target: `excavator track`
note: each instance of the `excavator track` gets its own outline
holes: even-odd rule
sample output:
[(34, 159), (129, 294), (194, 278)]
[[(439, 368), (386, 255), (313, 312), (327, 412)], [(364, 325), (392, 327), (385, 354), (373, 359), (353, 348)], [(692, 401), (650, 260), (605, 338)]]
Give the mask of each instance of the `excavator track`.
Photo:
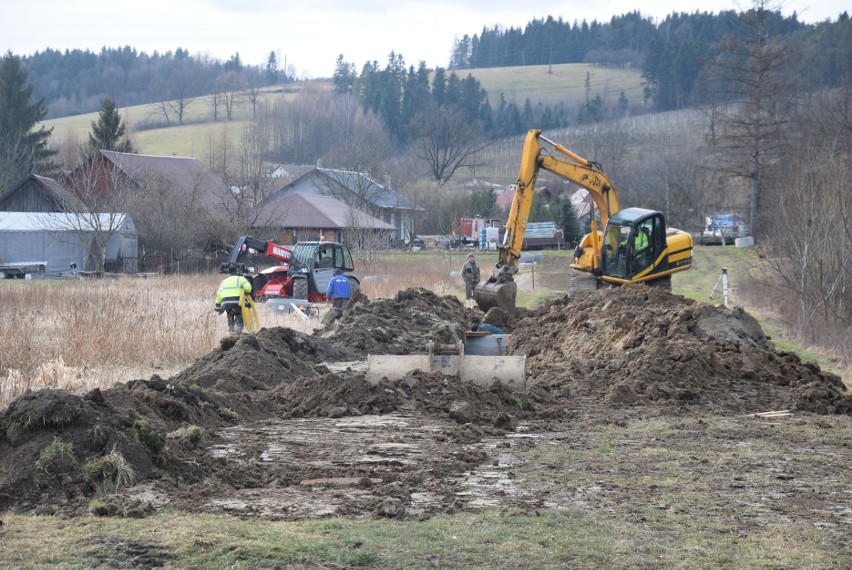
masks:
[(590, 292), (594, 292), (600, 287), (600, 283), (596, 276), (591, 272), (581, 271), (576, 269), (572, 269), (571, 272), (569, 288), (569, 298), (573, 299), (579, 293)]

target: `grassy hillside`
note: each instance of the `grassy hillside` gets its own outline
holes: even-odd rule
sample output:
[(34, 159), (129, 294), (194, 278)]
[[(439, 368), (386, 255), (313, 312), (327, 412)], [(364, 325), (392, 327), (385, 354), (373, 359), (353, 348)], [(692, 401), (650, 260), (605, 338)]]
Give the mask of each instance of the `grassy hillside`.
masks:
[[(622, 90), (632, 106), (642, 102), (641, 74), (635, 70), (611, 69), (582, 64), (561, 64), (552, 66), (533, 66), (464, 70), (458, 73), (463, 77), (472, 74), (487, 92), (492, 105), (496, 106), (502, 93), (506, 101), (522, 107), (528, 97), (533, 104), (553, 105), (561, 102), (571, 110), (581, 104), (586, 98), (586, 78), (589, 73), (590, 97), (600, 95), (606, 103), (616, 103)], [(238, 137), (244, 125), (252, 119), (252, 110), (249, 102), (244, 100), (237, 103), (231, 121), (224, 121), (225, 112), (220, 106), (219, 121), (213, 122), (213, 109), (208, 97), (199, 97), (192, 101), (186, 111), (183, 125), (178, 125), (175, 118), (170, 123), (165, 119), (160, 105), (152, 104), (121, 108), (119, 112), (129, 125), (132, 139), (140, 151), (145, 154), (191, 156), (203, 160), (207, 159), (211, 140), (222, 137), (226, 129), (230, 138)], [(53, 129), (53, 143), (57, 145), (70, 138), (85, 141), (97, 116), (97, 112), (45, 121), (46, 126)], [(258, 107), (270, 107), (281, 98), (292, 99), (302, 86), (297, 84), (284, 90), (281, 86), (268, 89), (261, 97)]]
[[(252, 107), (247, 100), (238, 101), (235, 105), (231, 121), (224, 120), (226, 110), (220, 105), (218, 122), (213, 120), (213, 107), (207, 97), (199, 97), (191, 101), (186, 109), (183, 124), (179, 124), (170, 109), (171, 120), (167, 121), (159, 104), (150, 104), (120, 108), (119, 113), (128, 124), (131, 138), (139, 151), (145, 154), (187, 156), (206, 160), (211, 140), (223, 137), (223, 131), (227, 131), (229, 137), (238, 137), (245, 125), (252, 120)], [(47, 128), (53, 128), (53, 144), (59, 144), (69, 138), (85, 141), (91, 130), (92, 122), (97, 120), (98, 112), (66, 117), (44, 121)], [(258, 109), (272, 105), (281, 98), (290, 99), (296, 96), (294, 90), (277, 87), (270, 88), (259, 96)]]
[[(551, 105), (555, 102), (562, 102), (571, 107), (582, 104), (586, 97), (586, 78), (589, 73), (590, 98), (600, 95), (604, 101), (614, 103), (623, 91), (629, 102), (633, 105), (643, 102), (643, 91), (641, 73), (637, 70), (616, 69), (595, 66), (587, 64), (560, 64), (551, 66), (546, 65), (517, 67), (473, 69), (469, 71), (480, 83), (487, 92), (492, 105), (496, 105), (502, 92), (507, 102), (522, 106), (528, 97), (534, 105), (538, 102)], [(465, 77), (468, 72), (463, 70), (460, 74)]]

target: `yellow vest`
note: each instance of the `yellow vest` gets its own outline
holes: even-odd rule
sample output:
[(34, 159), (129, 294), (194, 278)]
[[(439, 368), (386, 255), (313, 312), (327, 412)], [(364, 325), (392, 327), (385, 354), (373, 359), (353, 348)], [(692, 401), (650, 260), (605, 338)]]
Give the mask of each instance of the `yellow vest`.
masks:
[(247, 294), (251, 293), (252, 289), (250, 282), (245, 277), (237, 275), (231, 275), (224, 279), (220, 285), (216, 295), (216, 305), (220, 304), (223, 300), (228, 299), (239, 300), (241, 290)]

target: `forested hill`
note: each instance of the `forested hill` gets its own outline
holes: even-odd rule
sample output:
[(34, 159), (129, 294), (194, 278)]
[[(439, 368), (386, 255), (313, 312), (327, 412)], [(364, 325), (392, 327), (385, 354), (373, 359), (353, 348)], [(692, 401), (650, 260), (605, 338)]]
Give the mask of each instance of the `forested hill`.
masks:
[(814, 24), (801, 23), (795, 14), (785, 18), (778, 12), (768, 12), (768, 18), (757, 17), (754, 9), (741, 13), (730, 11), (718, 13), (673, 13), (658, 23), (635, 12), (614, 17), (607, 23), (569, 22), (551, 17), (531, 21), (525, 28), (484, 28), (481, 34), (463, 37), (454, 43), (449, 69), (461, 69), (568, 63), (583, 63), (641, 68), (648, 86), (647, 95), (660, 111), (707, 103), (706, 78), (710, 64), (733, 42), (748, 35), (753, 22), (758, 20), (767, 22), (768, 36), (781, 38), (789, 45), (795, 45), (799, 56), (797, 75), (814, 88), (835, 87), (852, 78), (852, 24), (846, 11), (835, 20)]
[(99, 109), (103, 98), (110, 97), (121, 107), (186, 99), (216, 93), (230, 93), (256, 90), (263, 86), (283, 83), (288, 77), (279, 67), (275, 52), (271, 50), (265, 66), (245, 65), (237, 52), (226, 61), (191, 54), (188, 50), (178, 48), (174, 51), (146, 53), (129, 46), (115, 48), (103, 47), (99, 53), (78, 49), (61, 51), (50, 49), (21, 58), (37, 99), (44, 96), (49, 118), (53, 118), (91, 112)]
[[(478, 68), (567, 63), (585, 63), (641, 69), (646, 83), (646, 97), (660, 111), (702, 104), (712, 91), (705, 86), (710, 67), (720, 54), (731, 53), (730, 43), (748, 35), (751, 11), (695, 14), (673, 13), (658, 24), (636, 12), (613, 17), (608, 23), (567, 22), (553, 17), (529, 22), (525, 28), (484, 28), (481, 34), (456, 40), (447, 69), (457, 71)], [(21, 57), (37, 98), (44, 97), (49, 118), (95, 111), (106, 96), (122, 106), (180, 100), (218, 93), (253, 92), (263, 86), (285, 82), (288, 78), (271, 51), (265, 66), (245, 66), (237, 52), (225, 62), (179, 49), (150, 54), (126, 46), (93, 52), (86, 50), (47, 50)], [(845, 12), (835, 20), (814, 24), (801, 23), (795, 15), (784, 17), (778, 12), (769, 12), (770, 35), (793, 45), (800, 58), (795, 75), (812, 88), (834, 87), (852, 79), (852, 23)]]

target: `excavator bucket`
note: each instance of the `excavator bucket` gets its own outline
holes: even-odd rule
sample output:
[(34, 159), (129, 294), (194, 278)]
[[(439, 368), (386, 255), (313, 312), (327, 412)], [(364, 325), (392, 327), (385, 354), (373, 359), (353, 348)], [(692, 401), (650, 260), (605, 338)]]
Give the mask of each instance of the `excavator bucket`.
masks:
[(493, 307), (498, 307), (508, 312), (513, 312), (516, 307), (517, 284), (513, 281), (509, 281), (499, 282), (490, 277), (490, 279), (476, 287), (473, 292), (474, 299), (481, 310), (486, 312)]
[(513, 392), (521, 393), (525, 392), (525, 370), (526, 356), (509, 356), (505, 354), (505, 349), (510, 341), (511, 335), (492, 335), (497, 342), (495, 351), (483, 350), (481, 341), (474, 351), (481, 354), (465, 354), (464, 342), (460, 341), (455, 347), (437, 346), (430, 341), (427, 346), (429, 353), (416, 355), (368, 355), (366, 378), (372, 384), (376, 384), (383, 379), (397, 380), (416, 370), (431, 373), (437, 373), (457, 377), (463, 382), (470, 382), (479, 386), (485, 386), (496, 380), (510, 387)]

